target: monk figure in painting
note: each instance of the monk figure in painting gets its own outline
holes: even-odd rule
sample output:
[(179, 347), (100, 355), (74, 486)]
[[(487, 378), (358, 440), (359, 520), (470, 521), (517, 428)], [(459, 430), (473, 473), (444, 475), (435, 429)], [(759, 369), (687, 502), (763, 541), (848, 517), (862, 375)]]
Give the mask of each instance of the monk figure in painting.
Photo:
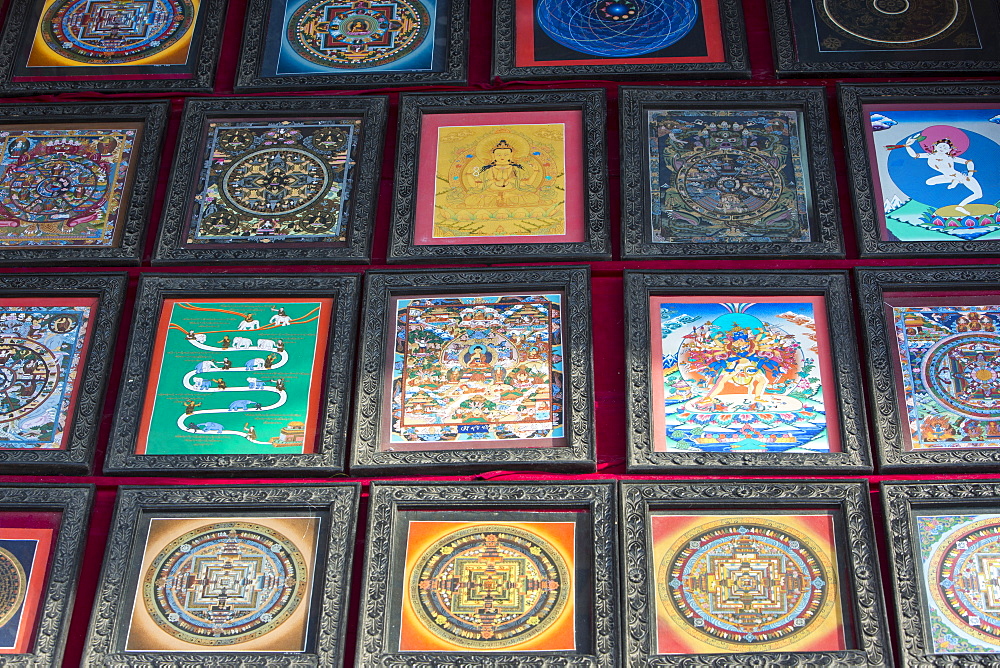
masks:
[(501, 139), (491, 151), (492, 160), (478, 168), (472, 170), (468, 185), (471, 194), (466, 197), (466, 204), (483, 207), (506, 207), (535, 204), (539, 201), (537, 186), (532, 183), (535, 175), (531, 163), (514, 162), (514, 149), (505, 139)]

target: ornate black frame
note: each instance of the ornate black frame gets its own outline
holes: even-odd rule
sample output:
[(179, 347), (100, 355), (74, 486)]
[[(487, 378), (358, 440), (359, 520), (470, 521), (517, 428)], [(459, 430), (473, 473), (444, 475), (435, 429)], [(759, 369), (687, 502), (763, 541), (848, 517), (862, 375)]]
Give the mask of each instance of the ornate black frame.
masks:
[[(345, 443), (360, 280), (357, 274), (268, 274), (259, 276), (219, 274), (148, 274), (140, 277), (130, 338), (113, 428), (108, 442), (104, 468), (105, 475), (143, 475), (161, 473), (200, 473), (210, 469), (215, 474), (233, 476), (281, 475), (286, 477), (328, 475), (342, 471)], [(134, 452), (142, 411), (158, 319), (163, 300), (168, 297), (234, 297), (249, 294), (260, 296), (298, 296), (334, 297), (334, 310), (327, 353), (323, 396), (320, 403), (317, 451), (310, 454), (265, 455), (259, 454), (141, 455)]]
[[(119, 491), (83, 657), (83, 664), (119, 667), (161, 665), (195, 665), (216, 668), (250, 666), (298, 667), (305, 666), (342, 666), (347, 624), (347, 612), (361, 484), (354, 482), (317, 485), (285, 484), (280, 486), (260, 485), (252, 487), (221, 486), (203, 487), (180, 486), (168, 487), (122, 486)], [(321, 529), (317, 541), (316, 579), (308, 604), (314, 607), (317, 622), (315, 637), (306, 639), (314, 648), (305, 652), (235, 652), (226, 650), (197, 652), (124, 652), (124, 635), (128, 627), (132, 603), (144, 546), (137, 543), (144, 516), (193, 517), (223, 514), (237, 519), (242, 516), (293, 511), (326, 512), (330, 518), (329, 526)]]
[(104, 103), (89, 103), (17, 104), (0, 106), (4, 123), (22, 123), (26, 125), (44, 123), (142, 122), (143, 126), (141, 138), (134, 150), (135, 168), (129, 200), (122, 208), (122, 217), (118, 223), (122, 228), (118, 246), (100, 247), (76, 246), (50, 247), (0, 247), (0, 264), (4, 265), (111, 264), (119, 266), (138, 264), (143, 253), (146, 228), (157, 178), (163, 135), (165, 131), (169, 112), (169, 102), (148, 102)]
[(85, 475), (91, 472), (107, 382), (114, 351), (120, 316), (129, 277), (124, 273), (91, 273), (6, 274), (0, 278), (0, 294), (6, 297), (96, 297), (98, 301), (97, 310), (91, 321), (92, 327), (89, 346), (78, 382), (79, 388), (70, 428), (65, 435), (66, 445), (64, 449), (56, 450), (31, 449), (27, 450), (0, 449), (0, 474), (62, 474)]
[[(386, 96), (332, 96), (328, 97), (274, 98), (222, 98), (188, 99), (185, 105), (183, 119), (154, 253), (153, 264), (259, 261), (268, 262), (313, 262), (364, 263), (370, 260), (371, 240), (377, 201), (388, 100)], [(362, 118), (361, 139), (358, 147), (353, 204), (346, 226), (349, 245), (336, 247), (323, 244), (258, 244), (259, 248), (233, 247), (218, 243), (211, 248), (190, 248), (182, 243), (187, 220), (187, 206), (197, 184), (204, 147), (203, 129), (207, 119), (227, 117), (273, 119), (277, 117), (291, 119), (305, 115), (312, 119), (355, 114)]]
[(886, 269), (859, 267), (855, 271), (867, 350), (868, 383), (872, 407), (873, 433), (878, 455), (880, 472), (953, 471), (969, 472), (1000, 471), (1000, 448), (905, 451), (902, 433), (905, 418), (899, 414), (900, 397), (889, 342), (896, 335), (888, 329), (883, 308), (884, 292), (965, 292), (996, 292), (1000, 283), (1000, 271), (987, 267), (947, 267)]
[[(735, 255), (772, 256), (843, 257), (844, 253), (832, 150), (828, 127), (825, 90), (820, 87), (622, 87), (619, 91), (622, 201), (621, 242), (622, 259), (629, 260), (656, 257), (731, 257)], [(802, 186), (812, 197), (809, 213), (811, 240), (807, 242), (683, 243), (653, 243), (650, 221), (649, 162), (648, 132), (645, 111), (660, 109), (749, 109), (761, 107), (799, 112), (805, 138), (804, 157), (808, 167), (808, 180)]]
[[(866, 124), (862, 110), (862, 104), (881, 103), (930, 103), (995, 102), (1000, 108), (1000, 82), (957, 82), (884, 85), (852, 84), (838, 84), (838, 93), (847, 152), (854, 216), (860, 257), (865, 258), (911, 256), (934, 256), (951, 258), (965, 256), (992, 256), (1000, 254), (1000, 241), (881, 241), (875, 189), (872, 178), (872, 169), (866, 145)], [(1000, 68), (999, 62), (993, 68)]]
[(264, 77), (261, 73), (271, 2), (276, 0), (250, 0), (247, 7), (242, 47), (234, 87), (236, 92), (288, 90), (297, 91), (312, 89), (367, 88), (412, 85), (421, 86), (444, 85), (466, 85), (468, 64), (467, 57), (469, 28), (468, 3), (464, 0), (452, 0), (446, 19), (448, 23), (445, 68), (443, 72), (388, 72), (382, 71), (336, 74), (310, 74)]
[[(892, 666), (891, 646), (880, 579), (868, 485), (866, 481), (713, 481), (684, 482), (621, 482), (621, 508), (620, 535), (622, 543), (625, 621), (624, 664), (630, 668), (679, 666), (694, 667), (750, 665), (755, 666)], [(648, 518), (651, 510), (665, 509), (759, 513), (821, 509), (833, 511), (835, 519), (835, 541), (844, 575), (841, 591), (847, 609), (844, 623), (853, 627), (856, 648), (844, 651), (826, 652), (752, 652), (736, 654), (658, 655), (654, 653), (655, 631), (655, 604), (650, 590), (651, 550)]]
[[(620, 604), (618, 590), (616, 482), (601, 482), (467, 483), (397, 484), (374, 481), (371, 486), (364, 575), (357, 636), (356, 665), (405, 667), (450, 665), (483, 668), (510, 666), (610, 668), (618, 665), (620, 650)], [(447, 653), (427, 652), (397, 652), (390, 649), (392, 634), (391, 623), (386, 614), (393, 584), (392, 553), (406, 547), (395, 544), (394, 533), (398, 511), (403, 510), (435, 511), (448, 509), (497, 511), (498, 520), (504, 511), (529, 510), (550, 510), (583, 511), (591, 516), (594, 538), (592, 571), (593, 589), (593, 610), (577, 610), (577, 620), (591, 623), (593, 647), (590, 652)]]
[[(361, 320), (352, 445), (349, 460), (350, 475), (412, 474), (419, 471), (451, 474), (479, 472), (502, 468), (564, 472), (591, 472), (595, 470), (595, 439), (593, 425), (593, 378), (590, 309), (590, 267), (428, 270), (393, 270), (371, 271), (366, 274), (364, 305)], [(566, 447), (508, 448), (403, 452), (379, 450), (385, 388), (382, 376), (388, 340), (393, 336), (388, 324), (390, 298), (395, 295), (439, 294), (520, 290), (561, 292), (565, 299), (562, 316)]]
[(591, 65), (516, 66), (515, 61), (516, 41), (516, 0), (499, 0), (494, 4), (492, 77), (502, 80), (528, 79), (532, 80), (586, 78), (641, 80), (646, 79), (665, 79), (689, 76), (720, 78), (749, 78), (750, 69), (742, 7), (739, 2), (732, 0), (718, 0), (720, 23), (725, 60), (718, 63), (609, 64), (596, 57)]
[[(799, 58), (797, 44), (803, 40), (810, 40), (811, 45), (816, 44), (815, 36), (805, 35), (795, 29), (790, 6), (797, 3), (805, 8), (809, 3), (796, 0), (768, 0), (768, 12), (770, 19), (772, 49), (775, 59), (776, 73), (779, 78), (793, 77), (856, 76), (895, 76), (906, 75), (921, 76), (930, 71), (947, 72), (949, 76), (967, 73), (993, 74), (1000, 66), (1000, 60), (953, 60), (946, 55), (935, 57), (936, 53), (932, 48), (916, 50), (924, 54), (924, 60), (896, 59), (890, 57), (892, 53), (907, 54), (907, 51), (865, 51), (853, 60), (845, 62), (820, 58), (806, 59)], [(995, 17), (998, 21), (992, 28), (985, 26), (984, 35), (994, 34), (1000, 27), (1000, 17)], [(977, 6), (988, 11), (989, 3), (983, 2)], [(985, 17), (976, 15), (981, 20)]]
[(95, 485), (61, 485), (57, 486), (26, 484), (21, 485), (8, 484), (0, 488), (0, 510), (27, 511), (53, 511), (63, 513), (54, 543), (51, 563), (42, 594), (35, 635), (31, 651), (24, 654), (5, 654), (2, 662), (5, 666), (29, 668), (54, 667), (61, 666), (76, 594)]
[[(605, 99), (603, 90), (562, 89), (558, 90), (494, 91), (475, 93), (409, 93), (400, 95), (395, 181), (389, 245), (387, 251), (387, 262), (393, 263), (459, 260), (492, 263), (559, 259), (564, 260), (610, 259), (609, 219), (607, 195), (607, 163), (605, 144)], [(584, 164), (579, 166), (583, 176), (586, 241), (579, 242), (443, 245), (418, 245), (414, 243), (414, 221), (418, 182), (421, 171), (433, 178), (433, 170), (421, 170), (419, 156), (422, 115), (426, 113), (468, 113), (497, 111), (510, 112), (539, 110), (580, 110), (583, 114)]]
[[(755, 474), (796, 472), (863, 473), (872, 471), (859, 360), (856, 346), (852, 302), (847, 271), (728, 272), (696, 271), (677, 272), (625, 270), (626, 370), (626, 397), (628, 440), (627, 467), (630, 472), (670, 471), (677, 473), (738, 473), (750, 470)], [(649, 297), (668, 294), (675, 295), (710, 294), (759, 295), (822, 295), (825, 299), (837, 398), (830, 401), (828, 409), (837, 411), (840, 424), (841, 451), (828, 453), (750, 453), (654, 452), (651, 416), (652, 411)]]
[(222, 31), (225, 21), (226, 0), (203, 0), (196, 25), (191, 30), (201, 30), (200, 40), (192, 45), (189, 60), (195, 62), (190, 77), (180, 78), (99, 79), (38, 81), (12, 81), (19, 52), (25, 41), (33, 38), (43, 0), (13, 0), (8, 7), (5, 19), (5, 28), (0, 39), (0, 89), (9, 94), (54, 92), (84, 92), (88, 91), (111, 92), (119, 91), (168, 92), (211, 92), (214, 81)]

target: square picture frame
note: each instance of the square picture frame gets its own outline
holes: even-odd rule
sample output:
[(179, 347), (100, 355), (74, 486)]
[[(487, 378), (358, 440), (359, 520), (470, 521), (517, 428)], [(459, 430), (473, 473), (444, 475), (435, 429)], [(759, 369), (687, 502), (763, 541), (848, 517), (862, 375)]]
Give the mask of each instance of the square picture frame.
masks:
[[(119, 321), (128, 281), (126, 273), (93, 272), (89, 273), (5, 274), (0, 280), (0, 339), (4, 348), (4, 364), (9, 370), (0, 386), (23, 400), (16, 406), (8, 404), (5, 409), (13, 418), (5, 427), (0, 455), (0, 474), (53, 474), (88, 475), (92, 469), (106, 387), (114, 354)], [(21, 447), (10, 447), (16, 443), (25, 444)]]
[[(105, 474), (143, 475), (211, 470), (229, 476), (283, 475), (287, 477), (325, 475), (342, 472), (360, 280), (356, 274), (191, 275), (145, 275), (141, 276), (117, 408), (104, 466)], [(213, 453), (202, 449), (214, 443)]]
[[(745, 78), (750, 76), (749, 58), (741, 4), (730, 0), (693, 0), (674, 8), (681, 16), (674, 15), (664, 6), (648, 5), (637, 10), (636, 6), (608, 7), (600, 17), (574, 17), (556, 3), (539, 0), (500, 0), (494, 6), (492, 75), (499, 80), (592, 78), (596, 79), (667, 79), (688, 76), (723, 78)], [(665, 23), (664, 30), (649, 35), (649, 24)], [(587, 32), (589, 39), (573, 34), (574, 29)]]
[[(942, 472), (946, 471), (979, 472), (1000, 470), (1000, 447), (996, 443), (987, 388), (973, 373), (978, 367), (965, 364), (977, 360), (980, 352), (970, 338), (980, 338), (986, 346), (994, 335), (992, 329), (1000, 272), (984, 267), (902, 268), (889, 269), (857, 268), (855, 274), (867, 348), (868, 385), (872, 402), (873, 432), (881, 472)], [(987, 347), (982, 362), (986, 369), (994, 357)]]
[[(89, 665), (137, 666), (168, 662), (192, 662), (208, 666), (248, 666), (298, 661), (313, 665), (341, 666), (343, 662), (348, 604), (360, 490), (359, 482), (316, 485), (194, 486), (160, 487), (122, 486), (119, 491), (83, 660)], [(227, 632), (214, 637), (210, 619), (202, 606), (219, 600), (218, 590), (191, 592), (190, 606), (173, 596), (156, 573), (190, 575), (196, 559), (209, 563), (222, 551), (230, 563), (244, 555), (244, 571), (286, 574), (269, 579), (262, 574), (250, 579), (253, 596), (230, 598), (229, 615), (221, 610), (218, 623)], [(207, 579), (237, 579), (219, 567)]]
[[(467, 81), (469, 20), (467, 3), (456, 0), (395, 0), (358, 9), (351, 2), (294, 0), (250, 0), (247, 7), (242, 48), (235, 83), (235, 92), (353, 88), (357, 89), (396, 86), (465, 85)], [(343, 17), (333, 30), (312, 27), (330, 20), (332, 13)], [(390, 26), (401, 25), (401, 29), (379, 32), (379, 21)], [(292, 20), (302, 27), (292, 33), (288, 25)], [(328, 43), (320, 43), (320, 35), (329, 35)], [(366, 67), (359, 65), (367, 60), (373, 64)], [(293, 34), (297, 36), (295, 43), (288, 37)]]
[[(681, 272), (625, 270), (627, 465), (629, 472), (714, 473), (785, 473), (789, 472), (864, 473), (872, 470), (848, 275), (845, 271), (731, 272)], [(653, 369), (663, 367), (661, 380), (654, 380)], [(662, 404), (662, 415), (652, 408)]]
[[(623, 481), (620, 485), (622, 572), (624, 607), (624, 665), (630, 668), (679, 666), (750, 665), (758, 664), (892, 666), (892, 652), (882, 592), (867, 481), (714, 481), (654, 482)], [(769, 614), (758, 612), (759, 624), (773, 626), (769, 633), (747, 634), (756, 637), (734, 641), (724, 627), (734, 607), (707, 608), (708, 597), (698, 597), (697, 576), (682, 577), (703, 567), (708, 553), (720, 571), (719, 579), (745, 574), (760, 585), (748, 597), (782, 596), (781, 585), (769, 587), (761, 581), (769, 568), (767, 550), (784, 555), (781, 562), (798, 571), (807, 585), (782, 597), (804, 604), (791, 611), (762, 606)], [(727, 568), (726, 555), (733, 553), (737, 540), (747, 556), (757, 550), (757, 568)], [(699, 616), (703, 625), (682, 614), (683, 607)]]
[(594, 472), (595, 454), (589, 267), (530, 268), (511, 269), (403, 270), (369, 271), (366, 275), (352, 444), (349, 467), (353, 476), (426, 473), (455, 475), (510, 468), (559, 472)]
[(877, 85), (839, 84), (838, 88), (852, 189), (855, 224), (860, 257), (938, 256), (992, 256), (1000, 252), (1000, 190), (997, 186), (1000, 172), (993, 161), (1000, 155), (1000, 84), (991, 82)]
[(496, 91), (477, 93), (405, 93), (400, 96), (395, 182), (387, 262), (392, 263), (436, 262), (451, 260), (495, 262), (610, 259), (605, 143), (605, 91), (568, 89), (545, 91)]
[[(154, 264), (210, 262), (368, 262), (370, 257), (388, 101), (386, 96), (335, 96), (294, 98), (231, 98), (187, 99), (153, 260)], [(282, 158), (280, 170), (285, 174), (293, 161), (298, 174), (321, 185), (310, 192), (288, 189), (286, 203), (240, 196), (241, 182), (270, 171), (268, 158)]]
[[(165, 4), (156, 12), (138, 2), (124, 11), (89, 5), (68, 8), (59, 0), (12, 0), (7, 9), (4, 31), (0, 37), (0, 87), (8, 95), (28, 93), (145, 91), (150, 92), (212, 92), (226, 8), (225, 0), (187, 0)], [(84, 16), (88, 11), (124, 23), (117, 42), (87, 28)]]
[[(0, 222), (4, 230), (0, 245), (0, 265), (111, 264), (120, 266), (138, 264), (144, 249), (144, 241), (169, 108), (166, 102), (14, 104), (0, 106), (5, 121), (0, 126), (0, 183), (4, 183), (4, 197), (0, 199)], [(69, 185), (54, 180), (46, 185), (46, 171), (56, 168), (72, 176)], [(37, 195), (42, 186), (50, 196), (44, 201)]]
[(773, 50), (778, 77), (873, 76), (925, 75), (929, 72), (939, 71), (950, 76), (961, 74), (990, 74), (1000, 67), (1000, 49), (990, 37), (1000, 29), (1000, 13), (990, 0), (964, 0), (954, 5), (952, 12), (942, 11), (928, 20), (929, 5), (901, 5), (883, 9), (874, 6), (866, 11), (863, 6), (840, 0), (822, 5), (802, 0), (768, 0)]
[(67, 485), (6, 484), (0, 488), (0, 552), (6, 570), (21, 574), (22, 580), (17, 603), (0, 627), (4, 639), (0, 654), (4, 665), (13, 667), (60, 666), (68, 636), (95, 489), (93, 485)]
[[(371, 488), (363, 586), (357, 637), (357, 665), (420, 663), (434, 665), (461, 660), (466, 665), (515, 665), (527, 661), (540, 666), (556, 666), (572, 658), (573, 664), (605, 668), (618, 665), (620, 651), (615, 482), (585, 482), (392, 484), (374, 481)], [(506, 628), (492, 629), (488, 619), (474, 611), (468, 614), (448, 608), (435, 593), (445, 587), (431, 571), (436, 563), (468, 555), (460, 568), (472, 578), (483, 571), (475, 556), (496, 547), (508, 554), (513, 565), (500, 576), (513, 584), (532, 579), (545, 583), (544, 593), (532, 596), (539, 609), (539, 624), (531, 624), (515, 610), (506, 610), (503, 600), (491, 608)], [(435, 629), (427, 611), (437, 613), (445, 620)], [(425, 590), (417, 587), (418, 580), (429, 581)], [(458, 628), (468, 635), (456, 642)]]
[[(619, 92), (622, 193), (621, 250), (623, 260), (663, 257), (802, 256), (844, 256), (838, 199), (824, 88), (818, 87), (622, 87)], [(706, 183), (723, 161), (733, 161), (743, 168), (741, 189), (732, 194), (721, 183)]]

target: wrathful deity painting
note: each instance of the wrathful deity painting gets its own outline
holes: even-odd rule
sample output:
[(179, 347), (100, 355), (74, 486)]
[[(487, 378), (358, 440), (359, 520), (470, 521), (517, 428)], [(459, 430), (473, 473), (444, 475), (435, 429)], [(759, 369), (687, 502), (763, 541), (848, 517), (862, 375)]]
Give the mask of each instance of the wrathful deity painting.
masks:
[(327, 298), (278, 298), (271, 299), (249, 298), (215, 299), (164, 299), (158, 325), (136, 454), (298, 454), (314, 452), (319, 421), (323, 366), (334, 300)]
[(333, 120), (279, 121), (208, 121), (203, 157), (186, 238), (187, 244), (303, 242), (337, 244), (346, 243), (345, 230), (350, 211), (361, 121), (355, 117)]
[(683, 515), (655, 513), (649, 517), (652, 547), (649, 580), (655, 602), (656, 654), (711, 654), (722, 653), (835, 651), (849, 649), (845, 635), (833, 517), (827, 513), (732, 515), (711, 513)]
[(804, 296), (745, 296), (740, 298), (716, 296), (655, 296), (650, 299), (651, 355), (653, 398), (654, 451), (664, 452), (838, 452), (840, 448), (835, 389), (824, 298)]
[(24, 521), (21, 513), (2, 513), (0, 517), (0, 654), (25, 654), (30, 652), (43, 598), (48, 568), (54, 540), (58, 525), (59, 513), (41, 513), (42, 521)]
[(321, 517), (151, 518), (143, 550), (126, 645), (126, 651), (302, 652), (306, 649), (310, 601), (316, 569), (317, 540)]
[(0, 126), (0, 247), (19, 247), (116, 246), (124, 223), (134, 170), (135, 152), (141, 133), (141, 124), (122, 123), (112, 127), (79, 124), (58, 126), (26, 125)]
[(7, 298), (0, 300), (0, 449), (34, 449), (57, 450), (65, 448), (72, 425), (74, 412), (97, 304), (97, 298)]
[(868, 148), (873, 172), (875, 204), (879, 214), (882, 239), (886, 241), (994, 241), (1000, 238), (1000, 105), (969, 103), (951, 106), (918, 104), (900, 105), (865, 105), (863, 113), (869, 121)]
[(575, 521), (502, 522), (414, 521), (408, 523), (405, 566), (400, 586), (403, 596), (399, 651), (496, 652), (575, 651)]
[(394, 307), (394, 347), (387, 379), (391, 387), (386, 399), (391, 417), (383, 447), (392, 450), (427, 450), (511, 447), (539, 447), (559, 445), (564, 436), (564, 371), (561, 310), (564, 296), (558, 294), (505, 294), (490, 296), (434, 296), (396, 299)]
[(651, 240), (656, 243), (771, 242), (807, 242), (811, 240), (809, 220), (808, 164), (800, 112), (756, 109), (731, 111), (709, 110), (647, 110), (649, 153)]

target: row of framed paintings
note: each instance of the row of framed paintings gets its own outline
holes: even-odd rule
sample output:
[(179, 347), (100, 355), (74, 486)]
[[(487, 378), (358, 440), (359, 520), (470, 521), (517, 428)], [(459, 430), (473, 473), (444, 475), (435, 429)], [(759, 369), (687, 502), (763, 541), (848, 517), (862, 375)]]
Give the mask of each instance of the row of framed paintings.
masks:
[[(141, 276), (104, 471), (111, 474), (182, 473), (210, 469), (236, 476), (328, 474), (343, 471), (353, 393), (349, 465), (354, 476), (424, 472), (461, 474), (495, 470), (594, 471), (595, 458), (589, 268), (565, 266), (491, 269), (381, 270), (367, 272), (357, 354), (355, 348), (361, 278), (355, 273), (241, 275), (204, 273)], [(631, 472), (870, 472), (873, 467), (847, 271), (687, 272), (625, 270), (628, 467)], [(997, 394), (1000, 390), (1000, 272), (990, 268), (857, 268), (878, 455), (882, 471), (1000, 470)], [(0, 349), (3, 422), (0, 472), (85, 473), (91, 469), (126, 277), (119, 273), (9, 275), (0, 282)]]
[[(533, 665), (564, 665), (570, 656), (580, 665), (606, 667), (753, 665), (775, 661), (876, 667), (893, 665), (868, 488), (865, 481), (688, 481), (684, 482), (371, 483), (355, 665), (496, 665), (533, 659)], [(280, 658), (326, 666), (343, 663), (360, 490), (358, 482), (321, 485), (122, 487), (118, 494), (83, 662), (87, 665), (139, 666), (177, 662), (205, 666), (274, 664)], [(1000, 627), (993, 604), (995, 545), (1000, 538), (1000, 483), (881, 483), (902, 665), (956, 665), (1000, 652)], [(93, 487), (20, 485), (0, 488), (0, 567), (5, 583), (0, 619), (0, 651), (12, 665), (58, 665), (71, 612)]]

